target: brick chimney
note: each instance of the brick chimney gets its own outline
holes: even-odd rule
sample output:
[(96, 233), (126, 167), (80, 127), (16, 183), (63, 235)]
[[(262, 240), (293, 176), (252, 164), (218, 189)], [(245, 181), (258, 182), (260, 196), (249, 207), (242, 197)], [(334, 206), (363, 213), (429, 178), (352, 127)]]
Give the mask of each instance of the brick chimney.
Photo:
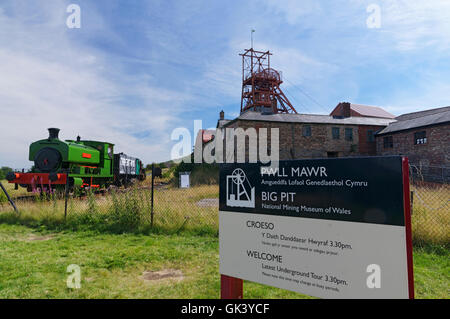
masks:
[(223, 109), (220, 113), (220, 120), (224, 120), (224, 112)]
[(348, 102), (343, 102), (341, 103), (342, 105), (342, 116), (345, 118), (351, 117), (350, 103)]

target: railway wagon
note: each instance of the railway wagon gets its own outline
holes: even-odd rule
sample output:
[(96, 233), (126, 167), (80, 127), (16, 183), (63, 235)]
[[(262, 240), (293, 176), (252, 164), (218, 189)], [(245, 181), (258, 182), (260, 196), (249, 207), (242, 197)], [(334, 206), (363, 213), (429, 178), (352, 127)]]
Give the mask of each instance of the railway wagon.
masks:
[(58, 189), (64, 189), (67, 185), (71, 191), (76, 188), (85, 189), (98, 189), (107, 188), (112, 185), (120, 186), (128, 185), (137, 180), (144, 180), (146, 176), (142, 162), (138, 159), (122, 153), (114, 154), (114, 144), (107, 142), (88, 140), (83, 140), (78, 136), (76, 140), (59, 140), (59, 128), (48, 128), (49, 134), (48, 138), (33, 142), (29, 149), (29, 160), (34, 162), (34, 166), (31, 172), (10, 172), (6, 177), (9, 183), (14, 183), (17, 190), (19, 185), (31, 192), (52, 192)]
[(113, 169), (116, 185), (120, 186), (121, 185), (127, 185), (132, 179), (136, 179), (143, 180), (146, 178), (145, 171), (142, 166), (142, 162), (138, 159), (134, 157), (129, 156), (123, 153), (114, 154)]

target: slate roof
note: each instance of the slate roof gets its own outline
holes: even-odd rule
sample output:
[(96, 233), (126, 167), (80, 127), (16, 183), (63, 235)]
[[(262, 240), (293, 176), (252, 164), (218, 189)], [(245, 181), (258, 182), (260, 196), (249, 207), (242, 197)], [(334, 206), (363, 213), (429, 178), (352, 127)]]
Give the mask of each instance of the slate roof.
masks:
[(332, 124), (351, 125), (363, 125), (386, 126), (395, 121), (394, 119), (379, 118), (371, 117), (352, 117), (340, 119), (328, 115), (310, 114), (266, 114), (254, 111), (247, 111), (235, 119), (227, 123), (233, 122), (237, 120), (266, 121), (275, 122), (298, 123)]
[(232, 120), (223, 119), (222, 120), (218, 120), (218, 122), (216, 128), (220, 128), (227, 124), (227, 123), (231, 121)]
[(386, 134), (405, 130), (428, 126), (433, 125), (441, 124), (450, 122), (450, 107), (443, 107), (445, 108), (434, 109), (406, 114), (397, 117), (397, 121), (391, 124), (378, 133), (378, 135)]
[(450, 106), (448, 106), (446, 107), (436, 108), (427, 110), (410, 113), (405, 114), (401, 115), (396, 118), (398, 121), (414, 119), (415, 118), (423, 117), (429, 115), (435, 114), (443, 112), (447, 112), (450, 111)]

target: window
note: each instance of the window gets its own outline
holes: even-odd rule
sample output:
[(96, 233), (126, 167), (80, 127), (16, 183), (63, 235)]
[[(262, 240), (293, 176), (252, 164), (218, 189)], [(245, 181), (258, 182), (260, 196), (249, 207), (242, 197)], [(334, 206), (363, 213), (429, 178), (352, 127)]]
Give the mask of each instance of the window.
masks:
[(393, 148), (393, 136), (388, 136), (383, 138), (383, 144), (384, 148)]
[(311, 136), (311, 126), (309, 125), (305, 125), (305, 127), (304, 125), (302, 129), (303, 133), (303, 136), (306, 137)]
[(345, 140), (348, 141), (352, 141), (353, 139), (353, 129), (351, 128), (345, 128)]
[(108, 146), (108, 155), (110, 158), (111, 160), (113, 157), (113, 148), (110, 144), (110, 146)]
[(417, 145), (422, 144), (426, 144), (427, 142), (426, 131), (422, 131), (414, 133), (414, 144)]
[(370, 142), (374, 142), (375, 140), (374, 131), (372, 130), (368, 130), (367, 133), (367, 141)]
[(340, 137), (340, 129), (337, 127), (332, 127), (332, 138), (335, 139), (339, 139)]
[(339, 156), (338, 152), (327, 152), (327, 157), (330, 158), (335, 158), (339, 157)]

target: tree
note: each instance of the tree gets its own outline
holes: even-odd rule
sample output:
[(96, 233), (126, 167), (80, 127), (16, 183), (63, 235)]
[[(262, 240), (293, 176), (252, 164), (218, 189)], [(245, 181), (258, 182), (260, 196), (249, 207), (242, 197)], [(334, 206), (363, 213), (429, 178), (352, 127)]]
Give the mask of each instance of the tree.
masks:
[(13, 169), (9, 167), (4, 166), (0, 168), (0, 180), (2, 180), (6, 178), (7, 173), (11, 172), (12, 170), (13, 172)]

